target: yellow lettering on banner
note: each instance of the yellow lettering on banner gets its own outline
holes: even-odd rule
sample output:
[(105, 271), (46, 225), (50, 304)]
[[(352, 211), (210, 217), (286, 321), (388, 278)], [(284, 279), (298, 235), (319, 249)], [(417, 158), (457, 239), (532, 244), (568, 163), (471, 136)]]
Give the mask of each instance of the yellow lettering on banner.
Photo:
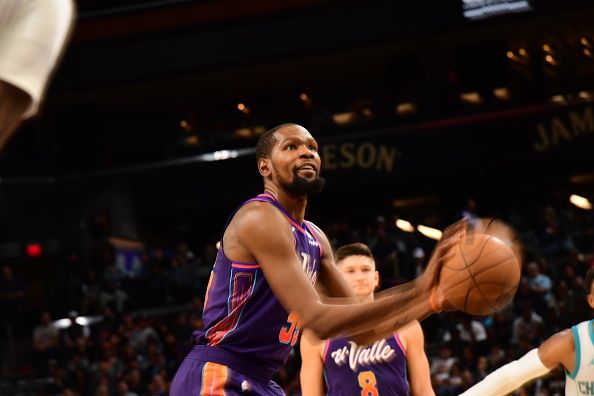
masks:
[(342, 168), (347, 169), (352, 168), (355, 163), (355, 159), (354, 152), (355, 145), (352, 143), (345, 143), (340, 146), (340, 153), (343, 160), (342, 160), (340, 164)]
[(339, 144), (327, 144), (322, 147), (322, 161), (324, 165), (324, 170), (352, 169), (361, 168), (359, 169), (382, 171), (393, 172), (399, 153), (395, 147), (386, 145), (377, 145), (370, 142), (364, 142), (358, 145), (352, 142), (346, 142)]
[(594, 133), (594, 113), (592, 107), (586, 107), (581, 115), (578, 111), (570, 111), (566, 114), (570, 121), (568, 122), (559, 117), (552, 117), (549, 123), (551, 128), (547, 129), (546, 123), (540, 123), (536, 125), (538, 139), (533, 144), (533, 149), (538, 152), (544, 152), (565, 142), (576, 140), (584, 135)]
[(594, 121), (593, 112), (591, 107), (587, 107), (584, 111), (582, 118), (578, 113), (572, 111), (569, 115), (570, 119), (574, 136), (578, 136), (582, 134), (590, 133), (594, 133)]
[(370, 143), (364, 143), (357, 149), (357, 162), (360, 167), (364, 169), (367, 169), (371, 167), (375, 161), (376, 153), (375, 147)]
[(323, 165), (326, 170), (332, 170), (337, 169), (336, 156), (336, 145), (329, 144), (323, 146), (322, 151), (322, 157)]
[(382, 168), (390, 172), (392, 171), (395, 163), (397, 154), (397, 150), (393, 147), (380, 146), (379, 154), (378, 158), (377, 167), (378, 170), (382, 169)]
[(569, 131), (563, 123), (561, 119), (556, 117), (552, 119), (551, 125), (552, 145), (555, 146), (559, 144), (562, 139), (568, 141), (572, 139), (572, 137)]
[(542, 124), (538, 124), (537, 127), (538, 133), (540, 140), (540, 141), (535, 142), (533, 148), (534, 146), (535, 151), (542, 152), (546, 151), (549, 147), (549, 141), (547, 132), (544, 125)]

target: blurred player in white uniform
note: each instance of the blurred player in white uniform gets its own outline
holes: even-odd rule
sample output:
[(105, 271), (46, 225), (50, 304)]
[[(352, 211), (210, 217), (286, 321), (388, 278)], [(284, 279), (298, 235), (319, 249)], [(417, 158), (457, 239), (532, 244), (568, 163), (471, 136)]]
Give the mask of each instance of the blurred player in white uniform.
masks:
[[(509, 394), (531, 380), (548, 374), (551, 370), (560, 365), (564, 367), (566, 379), (565, 396), (579, 396), (594, 395), (594, 320), (588, 320), (553, 335), (537, 348), (533, 349), (521, 358), (498, 369), (459, 396), (500, 396)], [(592, 287), (594, 282), (594, 267), (587, 272), (585, 284), (588, 304), (594, 309), (594, 291)]]
[(36, 114), (48, 81), (66, 42), (73, 22), (74, 7), (71, 0), (0, 0), (0, 153), (22, 121)]

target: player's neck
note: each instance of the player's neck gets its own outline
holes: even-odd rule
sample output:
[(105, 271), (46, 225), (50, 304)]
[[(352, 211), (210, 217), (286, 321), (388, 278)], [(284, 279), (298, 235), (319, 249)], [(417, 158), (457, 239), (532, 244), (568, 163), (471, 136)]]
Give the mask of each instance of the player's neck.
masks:
[(294, 219), (301, 223), (304, 220), (307, 203), (307, 195), (301, 195), (297, 196), (286, 192), (280, 189), (276, 189), (270, 186), (265, 186), (264, 192), (273, 196)]

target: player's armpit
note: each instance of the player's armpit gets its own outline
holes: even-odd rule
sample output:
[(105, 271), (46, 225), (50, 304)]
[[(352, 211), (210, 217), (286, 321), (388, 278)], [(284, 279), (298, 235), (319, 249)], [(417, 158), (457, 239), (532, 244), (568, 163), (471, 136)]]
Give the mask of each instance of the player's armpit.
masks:
[(315, 232), (321, 245), (323, 254), (321, 260), (316, 286), (319, 295), (324, 303), (333, 304), (348, 304), (359, 303), (358, 299), (355, 298), (352, 290), (336, 266), (332, 251), (332, 247), (326, 235), (316, 226), (312, 223), (308, 223), (313, 226), (313, 232)]
[[(235, 236), (240, 246), (259, 264), (270, 287), (279, 301), (288, 312), (295, 312), (302, 323), (307, 323), (311, 321), (311, 317), (318, 315), (321, 308), (320, 300), (310, 281), (307, 277), (295, 252), (295, 240), (289, 225), (281, 212), (271, 205), (264, 203), (254, 202), (242, 207), (235, 216), (227, 231)], [(230, 259), (234, 259), (230, 250), (226, 246), (226, 253)]]
[(575, 346), (572, 333), (570, 329), (566, 329), (551, 336), (538, 348), (538, 355), (543, 364), (550, 369), (556, 368), (559, 364), (562, 364), (568, 372), (572, 372), (575, 364)]

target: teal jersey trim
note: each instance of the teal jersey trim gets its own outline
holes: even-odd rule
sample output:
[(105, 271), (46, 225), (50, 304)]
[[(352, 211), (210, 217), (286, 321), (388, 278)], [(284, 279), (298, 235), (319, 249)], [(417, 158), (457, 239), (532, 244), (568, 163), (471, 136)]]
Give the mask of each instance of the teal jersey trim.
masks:
[(574, 340), (575, 350), (575, 363), (574, 370), (570, 373), (566, 372), (567, 376), (574, 380), (579, 371), (580, 367), (581, 357), (581, 348), (579, 336), (577, 326), (573, 326), (571, 329)]

